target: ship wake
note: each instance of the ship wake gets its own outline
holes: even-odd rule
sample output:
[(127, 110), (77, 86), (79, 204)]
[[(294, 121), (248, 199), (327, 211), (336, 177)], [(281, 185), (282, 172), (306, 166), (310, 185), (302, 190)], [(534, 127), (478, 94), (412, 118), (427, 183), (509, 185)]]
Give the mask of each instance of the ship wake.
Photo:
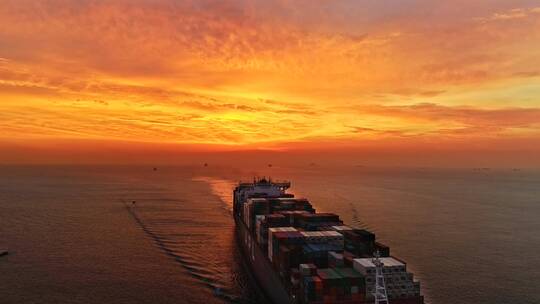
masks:
[(258, 294), (253, 294), (253, 289), (247, 288), (249, 284), (242, 265), (237, 262), (240, 258), (234, 235), (234, 222), (231, 217), (232, 209), (232, 202), (230, 195), (233, 183), (224, 179), (196, 178), (189, 184), (200, 184), (186, 193), (168, 192), (161, 188), (158, 193), (150, 193), (146, 191), (136, 194), (128, 200), (121, 200), (127, 211), (139, 227), (152, 241), (157, 248), (180, 265), (198, 282), (209, 288), (213, 295), (230, 303), (259, 303)]

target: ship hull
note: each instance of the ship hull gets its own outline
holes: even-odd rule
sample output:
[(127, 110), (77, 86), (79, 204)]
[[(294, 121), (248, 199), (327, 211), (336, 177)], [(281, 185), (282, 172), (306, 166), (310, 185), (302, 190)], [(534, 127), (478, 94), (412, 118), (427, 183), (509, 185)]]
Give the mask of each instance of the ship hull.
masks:
[(263, 291), (267, 298), (271, 300), (273, 303), (280, 304), (294, 303), (286, 289), (280, 278), (274, 270), (268, 258), (266, 253), (257, 243), (253, 235), (252, 235), (243, 221), (235, 217), (236, 227), (236, 234), (239, 245), (244, 255), (244, 259), (251, 272), (255, 278), (259, 286)]

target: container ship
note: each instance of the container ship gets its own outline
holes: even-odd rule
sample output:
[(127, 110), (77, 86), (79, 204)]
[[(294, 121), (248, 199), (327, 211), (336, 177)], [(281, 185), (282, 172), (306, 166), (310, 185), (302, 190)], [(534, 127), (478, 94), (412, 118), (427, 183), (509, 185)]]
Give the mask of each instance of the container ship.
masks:
[(376, 241), (375, 234), (363, 229), (355, 229), (345, 225), (338, 215), (330, 213), (318, 213), (306, 198), (297, 198), (286, 190), (290, 188), (290, 182), (262, 178), (247, 182), (240, 182), (233, 191), (233, 212), (236, 225), (236, 234), (246, 262), (257, 283), (272, 302), (278, 304), (328, 303), (349, 304), (385, 303), (394, 304), (424, 304), (424, 299), (420, 292), (420, 283), (414, 280), (413, 274), (407, 271), (405, 262), (391, 255), (388, 247)]

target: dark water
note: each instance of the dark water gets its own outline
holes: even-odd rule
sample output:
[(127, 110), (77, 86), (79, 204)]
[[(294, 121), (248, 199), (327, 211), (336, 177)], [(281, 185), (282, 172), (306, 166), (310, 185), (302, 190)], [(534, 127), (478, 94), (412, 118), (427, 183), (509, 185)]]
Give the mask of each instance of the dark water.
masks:
[(11, 254), (0, 258), (0, 303), (265, 303), (264, 299), (249, 279), (234, 240), (230, 192), (236, 180), (264, 174), (292, 180), (295, 194), (309, 197), (318, 210), (339, 213), (347, 224), (375, 231), (379, 239), (390, 246), (393, 254), (407, 261), (409, 267), (422, 282), (422, 289), (429, 303), (540, 303), (540, 173), (528, 171), (417, 170), (355, 168), (333, 169), (316, 167), (289, 169), (276, 167), (247, 171), (220, 168), (164, 167), (157, 169), (141, 167), (2, 167), (0, 174), (0, 248), (8, 248)]

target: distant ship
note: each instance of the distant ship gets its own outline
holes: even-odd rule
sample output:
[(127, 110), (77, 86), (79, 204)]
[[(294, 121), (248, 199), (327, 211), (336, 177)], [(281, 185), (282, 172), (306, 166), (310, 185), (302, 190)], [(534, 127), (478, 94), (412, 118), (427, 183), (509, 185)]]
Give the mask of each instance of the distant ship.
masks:
[(255, 279), (268, 298), (277, 304), (288, 303), (294, 304), (313, 303), (361, 304), (370, 303), (413, 304), (424, 304), (424, 299), (420, 292), (420, 283), (413, 279), (413, 274), (406, 271), (406, 263), (391, 255), (388, 247), (376, 241), (373, 233), (360, 229), (354, 229), (343, 224), (338, 215), (329, 213), (317, 213), (307, 199), (297, 198), (285, 191), (291, 186), (289, 181), (275, 181), (263, 178), (247, 182), (239, 182), (233, 193), (233, 210), (238, 241), (244, 255), (244, 259)]

